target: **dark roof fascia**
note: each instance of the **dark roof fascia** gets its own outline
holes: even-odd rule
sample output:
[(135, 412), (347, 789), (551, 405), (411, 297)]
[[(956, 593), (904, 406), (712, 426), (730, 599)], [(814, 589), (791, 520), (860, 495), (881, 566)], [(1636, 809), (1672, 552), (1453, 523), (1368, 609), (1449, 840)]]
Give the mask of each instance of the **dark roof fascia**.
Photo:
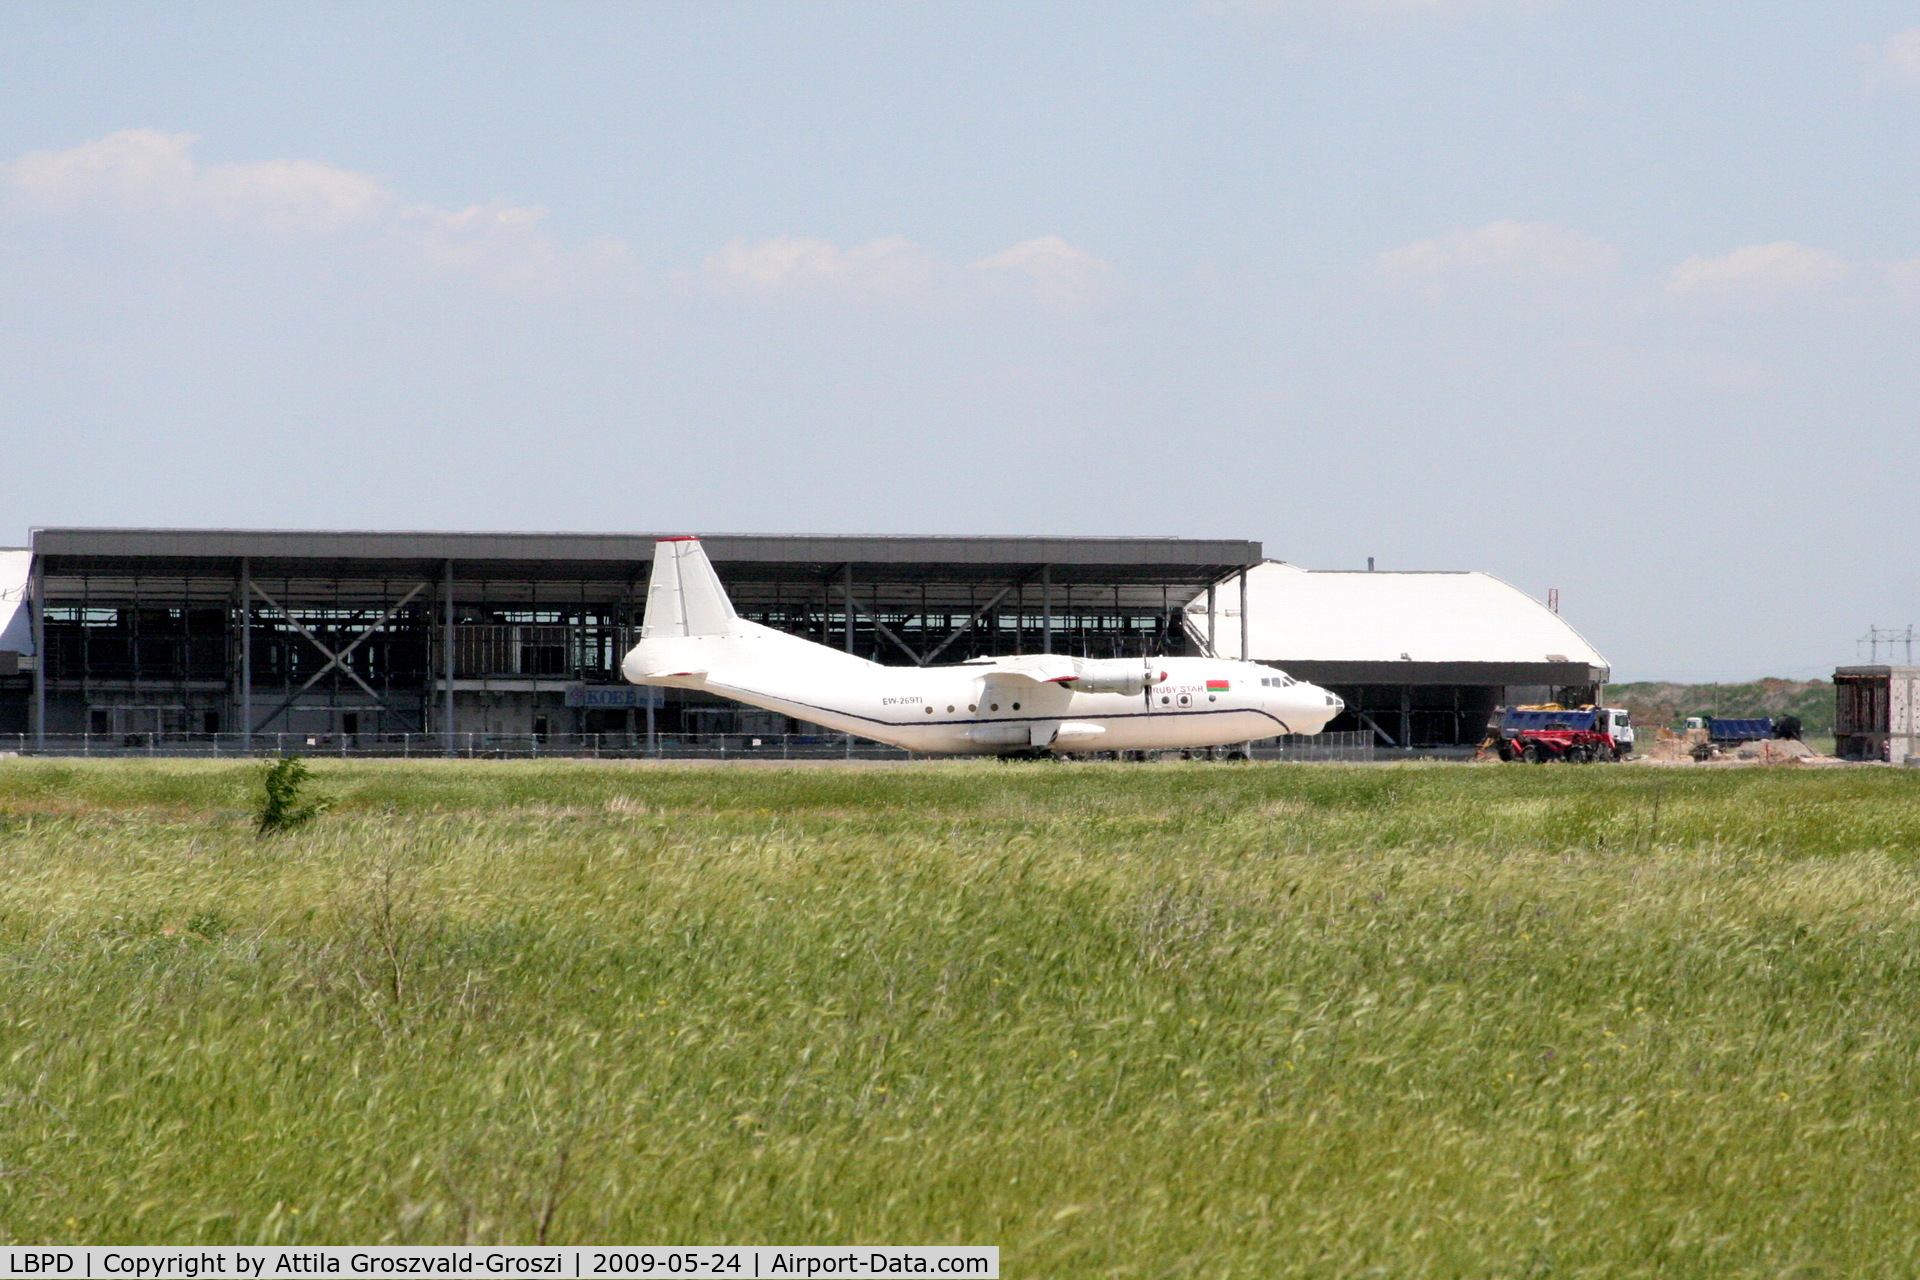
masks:
[(1365, 661), (1351, 661), (1259, 659), (1300, 679), (1323, 685), (1445, 685), (1474, 686), (1602, 684), (1609, 680), (1610, 669), (1581, 663)]
[[(170, 559), (374, 560), (407, 561), (650, 562), (658, 536), (651, 534), (506, 533), (40, 528), (32, 531), (33, 551), (43, 557)], [(1253, 541), (1158, 538), (760, 535), (726, 535), (702, 538), (713, 560), (720, 563), (921, 564), (1059, 564), (1203, 567), (1250, 566), (1262, 561), (1261, 544)]]

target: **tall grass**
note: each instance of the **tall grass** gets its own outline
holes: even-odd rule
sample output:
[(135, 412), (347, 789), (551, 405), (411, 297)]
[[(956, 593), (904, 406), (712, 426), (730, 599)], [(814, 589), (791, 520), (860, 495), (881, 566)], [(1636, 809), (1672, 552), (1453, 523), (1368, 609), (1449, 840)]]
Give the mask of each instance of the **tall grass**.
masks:
[(1009, 1276), (1832, 1276), (1920, 1274), (1920, 883), (1920, 781), (1904, 773), (1437, 767), (951, 765), (791, 770), (565, 764), (317, 763), (310, 784), (333, 808), (297, 834), (256, 836), (258, 769), (221, 764), (14, 762), (0, 766), (0, 1242), (997, 1242)]

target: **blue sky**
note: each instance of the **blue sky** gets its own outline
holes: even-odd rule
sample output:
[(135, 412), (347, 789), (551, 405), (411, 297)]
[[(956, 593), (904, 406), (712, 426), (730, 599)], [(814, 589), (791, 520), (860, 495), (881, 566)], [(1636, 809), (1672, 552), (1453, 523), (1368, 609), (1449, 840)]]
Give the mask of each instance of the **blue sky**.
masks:
[(1920, 549), (1906, 531), (1920, 452), (1920, 4), (1255, 0), (1194, 4), (14, 5), (0, 16), (0, 540), (38, 524), (1254, 536), (1275, 556), (1313, 567), (1484, 568), (1537, 595), (1558, 586), (1566, 613), (1630, 679), (1814, 674), (1851, 659), (1866, 627), (1920, 621)]

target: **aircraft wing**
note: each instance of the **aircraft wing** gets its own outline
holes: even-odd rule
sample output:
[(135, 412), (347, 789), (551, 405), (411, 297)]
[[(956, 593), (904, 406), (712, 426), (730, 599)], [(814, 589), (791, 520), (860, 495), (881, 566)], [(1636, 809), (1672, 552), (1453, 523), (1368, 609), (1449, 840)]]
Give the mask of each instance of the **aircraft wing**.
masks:
[(1083, 666), (1079, 659), (1064, 655), (1021, 655), (976, 664), (983, 674), (1026, 679), (1038, 683), (1064, 683), (1080, 678)]

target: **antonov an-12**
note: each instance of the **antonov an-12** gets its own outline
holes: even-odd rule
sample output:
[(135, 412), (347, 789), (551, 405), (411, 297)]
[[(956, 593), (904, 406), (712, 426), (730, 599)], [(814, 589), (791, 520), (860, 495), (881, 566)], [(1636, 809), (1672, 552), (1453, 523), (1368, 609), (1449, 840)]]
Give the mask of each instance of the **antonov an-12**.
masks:
[(738, 618), (698, 539), (680, 538), (657, 542), (641, 640), (624, 658), (621, 671), (631, 683), (702, 690), (826, 727), (918, 752), (945, 754), (1134, 751), (1221, 746), (1284, 734), (1317, 734), (1344, 706), (1324, 689), (1256, 663), (1197, 657), (1089, 660), (1051, 653), (983, 659), (942, 667), (891, 667)]

